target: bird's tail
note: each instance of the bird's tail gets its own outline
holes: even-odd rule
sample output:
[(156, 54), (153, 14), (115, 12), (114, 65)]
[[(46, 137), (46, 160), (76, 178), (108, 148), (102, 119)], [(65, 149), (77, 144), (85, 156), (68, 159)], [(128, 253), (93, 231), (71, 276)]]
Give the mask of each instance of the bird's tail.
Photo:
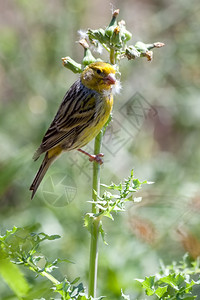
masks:
[(47, 152), (39, 169), (33, 181), (33, 182), (30, 187), (30, 190), (32, 190), (32, 194), (31, 199), (33, 198), (41, 182), (49, 167), (53, 162), (55, 160), (56, 156), (51, 156), (49, 159), (48, 154), (48, 152)]

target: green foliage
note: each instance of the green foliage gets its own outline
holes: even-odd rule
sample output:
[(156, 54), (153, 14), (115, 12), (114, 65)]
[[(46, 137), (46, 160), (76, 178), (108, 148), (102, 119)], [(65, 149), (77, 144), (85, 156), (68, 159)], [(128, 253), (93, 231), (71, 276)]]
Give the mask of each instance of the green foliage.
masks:
[(173, 263), (172, 265), (166, 266), (162, 265), (161, 269), (159, 273), (153, 276), (147, 277), (143, 280), (144, 279), (135, 279), (141, 283), (142, 287), (145, 291), (147, 296), (152, 296), (154, 295), (158, 297), (156, 299), (166, 300), (167, 299), (185, 299), (189, 300), (196, 299), (197, 295), (194, 291), (195, 285), (200, 285), (200, 280), (194, 280), (195, 275), (200, 274), (200, 264), (199, 259), (191, 264), (187, 263), (187, 254), (179, 264)]
[[(100, 185), (104, 187), (113, 192), (113, 193), (105, 191), (101, 197), (99, 195), (97, 201), (88, 201), (96, 206), (98, 213), (87, 213), (85, 216), (85, 225), (87, 229), (91, 232), (92, 228), (91, 223), (92, 225), (93, 220), (102, 219), (102, 217), (107, 217), (114, 221), (113, 212), (125, 211), (125, 204), (130, 201), (135, 202), (141, 201), (143, 199), (133, 197), (133, 193), (137, 192), (141, 187), (142, 183), (143, 184), (149, 183), (146, 181), (140, 182), (139, 180), (134, 178), (133, 171), (132, 169), (130, 176), (121, 183), (117, 185), (113, 183), (110, 185), (102, 184)], [(101, 221), (99, 229), (104, 242), (106, 243), (104, 238), (105, 234), (102, 225)], [(96, 195), (96, 191), (95, 192)]]
[[(51, 281), (52, 285), (48, 287), (44, 284), (45, 290), (50, 289), (61, 295), (60, 299), (65, 300), (69, 299), (72, 300), (100, 300), (105, 297), (93, 298), (86, 295), (84, 285), (78, 282), (81, 278), (76, 278), (71, 282), (65, 278), (61, 281), (58, 280), (50, 274), (54, 269), (58, 268), (57, 264), (64, 261), (69, 263), (69, 260), (65, 260), (57, 259), (52, 262), (48, 261), (47, 257), (39, 253), (40, 244), (45, 241), (51, 241), (56, 240), (61, 237), (58, 235), (48, 235), (42, 232), (38, 233), (29, 233), (31, 228), (20, 228), (14, 227), (10, 230), (7, 230), (5, 234), (0, 236), (0, 274), (18, 297), (24, 297), (24, 299), (31, 299), (30, 297), (36, 294), (37, 287), (35, 286), (33, 291), (26, 281), (23, 275), (17, 266), (18, 265), (22, 265), (29, 268), (32, 271), (36, 273), (36, 276), (42, 276)], [(41, 287), (40, 288), (38, 296), (42, 292)]]
[(21, 228), (13, 227), (12, 230), (8, 230), (4, 235), (0, 236), (0, 273), (10, 287), (12, 288), (16, 295), (21, 296), (29, 295), (30, 289), (20, 270), (15, 265), (14, 268), (12, 263), (18, 265), (22, 265), (29, 268), (29, 269), (37, 274), (36, 276), (42, 275), (52, 282), (53, 291), (59, 293), (63, 299), (81, 300), (88, 299), (84, 291), (83, 283), (75, 284), (80, 280), (77, 278), (71, 282), (65, 278), (61, 281), (58, 280), (50, 274), (54, 269), (58, 268), (57, 264), (64, 261), (69, 263), (69, 260), (56, 259), (52, 262), (48, 261), (47, 257), (39, 253), (39, 247), (42, 242), (56, 240), (61, 237), (58, 235), (48, 235), (42, 232), (38, 233), (29, 233), (30, 228)]
[[(102, 184), (100, 185), (114, 192), (118, 191), (117, 192), (117, 194), (116, 194), (106, 191), (103, 193), (102, 197), (98, 197), (98, 200), (96, 204), (99, 209), (99, 213), (95, 216), (105, 216), (109, 218), (113, 219), (112, 211), (125, 211), (125, 206), (126, 202), (133, 201), (134, 203), (135, 198), (133, 197), (133, 193), (137, 192), (141, 187), (142, 184), (146, 184), (148, 182), (146, 181), (140, 182), (139, 179), (135, 179), (133, 174), (133, 170), (132, 169), (131, 174), (128, 178), (124, 180), (124, 182), (117, 185), (113, 183), (111, 183), (111, 185)], [(135, 200), (138, 202), (138, 199)]]
[(79, 285), (75, 285), (79, 280), (79, 278), (77, 278), (72, 282), (70, 283), (69, 281), (65, 279), (61, 282), (55, 285), (57, 286), (54, 287), (54, 291), (60, 293), (64, 299), (82, 300), (87, 299), (85, 294), (84, 292), (84, 288), (82, 283), (77, 284)]
[(4, 258), (5, 259), (1, 258), (0, 261), (0, 274), (1, 276), (10, 288), (13, 290), (17, 297), (22, 297), (28, 294), (31, 288), (25, 277), (19, 268), (15, 265), (8, 259)]
[(46, 262), (44, 267), (42, 269), (37, 266), (37, 263), (43, 258), (39, 256), (35, 256), (42, 241), (51, 240), (55, 240), (61, 237), (58, 235), (48, 235), (42, 232), (37, 234), (38, 233), (29, 233), (30, 228), (18, 228), (14, 226), (11, 230), (7, 230), (5, 234), (0, 237), (0, 255), (1, 259), (10, 257), (11, 261), (17, 264), (23, 264), (29, 266), (35, 271), (40, 272), (44, 270), (50, 269), (57, 264), (57, 260), (52, 263)]

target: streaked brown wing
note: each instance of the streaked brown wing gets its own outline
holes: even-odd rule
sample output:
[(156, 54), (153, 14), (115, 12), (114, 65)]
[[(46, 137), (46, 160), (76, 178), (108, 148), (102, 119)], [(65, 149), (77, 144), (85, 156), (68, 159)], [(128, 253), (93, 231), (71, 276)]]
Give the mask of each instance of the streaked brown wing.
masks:
[(96, 114), (98, 103), (99, 105), (100, 98), (97, 93), (92, 91), (81, 84), (80, 80), (77, 80), (71, 87), (64, 97), (62, 102), (55, 117), (45, 135), (40, 146), (37, 151), (35, 155), (36, 160), (40, 154), (49, 150), (60, 143), (65, 139), (66, 149), (68, 145), (69, 149), (80, 132), (81, 128), (84, 128), (87, 123), (88, 127), (94, 119)]

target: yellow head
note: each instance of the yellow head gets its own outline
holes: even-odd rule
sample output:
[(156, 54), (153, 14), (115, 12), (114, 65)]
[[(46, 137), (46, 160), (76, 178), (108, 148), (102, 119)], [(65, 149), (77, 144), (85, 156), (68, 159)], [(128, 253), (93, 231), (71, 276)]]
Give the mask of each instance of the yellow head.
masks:
[(110, 64), (103, 62), (95, 62), (86, 67), (84, 71), (82, 72), (81, 77), (81, 83), (90, 89), (95, 90), (98, 92), (102, 92), (106, 90), (108, 91), (111, 87), (116, 82), (115, 75), (114, 75), (116, 71), (115, 70)]

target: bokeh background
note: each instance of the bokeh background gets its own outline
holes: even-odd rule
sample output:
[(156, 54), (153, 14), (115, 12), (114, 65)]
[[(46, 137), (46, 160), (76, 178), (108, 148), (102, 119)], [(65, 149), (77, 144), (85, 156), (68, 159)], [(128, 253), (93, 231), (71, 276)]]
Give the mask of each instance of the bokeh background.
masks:
[[(87, 287), (89, 248), (89, 234), (83, 226), (83, 215), (90, 211), (91, 189), (91, 165), (85, 157), (75, 151), (63, 155), (50, 169), (34, 200), (30, 201), (29, 187), (41, 161), (33, 162), (32, 157), (52, 119), (66, 91), (78, 76), (62, 67), (61, 57), (70, 56), (80, 63), (84, 52), (77, 42), (79, 38), (77, 31), (81, 29), (105, 27), (110, 22), (112, 6), (120, 9), (119, 19), (124, 19), (133, 36), (131, 43), (142, 41), (147, 43), (161, 41), (167, 45), (163, 48), (154, 50), (154, 60), (150, 62), (143, 58), (132, 61), (122, 60), (120, 66), (122, 75), (121, 80), (123, 88), (120, 94), (116, 96), (113, 114), (114, 119), (105, 136), (104, 141), (105, 162), (102, 168), (101, 181), (108, 184), (112, 181), (118, 183), (129, 175), (132, 167), (137, 178), (154, 182), (154, 184), (144, 186), (137, 196), (144, 197), (141, 203), (128, 205), (126, 212), (115, 216), (115, 221), (106, 220), (104, 225), (108, 247), (100, 239), (99, 248), (98, 295), (107, 295), (109, 299), (120, 299), (121, 289), (133, 299), (142, 299), (140, 287), (134, 282), (134, 278), (142, 278), (158, 271), (160, 259), (167, 263), (180, 260), (186, 250), (194, 260), (200, 253), (200, 189), (199, 185), (200, 173), (200, 101), (199, 97), (200, 77), (199, 57), (200, 47), (200, 4), (198, 0), (177, 0), (119, 1), (93, 0), (47, 0), (2, 0), (0, 4), (0, 85), (0, 220), (1, 232), (16, 226), (20, 227), (40, 224), (38, 230), (51, 234), (61, 234), (61, 240), (46, 243), (41, 251), (51, 260), (58, 257), (72, 260), (74, 264), (61, 264), (59, 269), (54, 274), (59, 279), (66, 275), (70, 281), (79, 276)], [(0, 299), (12, 299), (12, 292), (2, 280), (0, 280)], [(44, 278), (34, 278), (33, 274), (22, 268), (29, 281), (43, 284)], [(56, 189), (57, 198), (47, 193)], [(43, 298), (53, 296), (44, 291)], [(108, 61), (108, 56), (104, 52), (103, 58)], [(92, 149), (92, 143), (85, 149)]]

